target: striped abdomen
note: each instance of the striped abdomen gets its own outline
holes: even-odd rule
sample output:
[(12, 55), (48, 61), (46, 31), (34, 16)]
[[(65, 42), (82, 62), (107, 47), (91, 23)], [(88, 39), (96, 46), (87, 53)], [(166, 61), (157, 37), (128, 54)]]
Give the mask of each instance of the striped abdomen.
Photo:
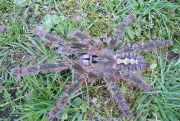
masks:
[(114, 69), (119, 71), (123, 71), (132, 72), (139, 71), (143, 70), (147, 68), (149, 64), (146, 62), (142, 56), (136, 53), (132, 53), (127, 52), (123, 53), (117, 54), (114, 56), (114, 60), (115, 62), (113, 66)]

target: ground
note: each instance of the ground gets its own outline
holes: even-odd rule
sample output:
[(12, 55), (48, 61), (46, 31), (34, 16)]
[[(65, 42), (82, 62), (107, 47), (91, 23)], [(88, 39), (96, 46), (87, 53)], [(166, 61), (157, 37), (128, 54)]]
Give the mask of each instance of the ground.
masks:
[[(35, 27), (40, 26), (55, 35), (65, 38), (68, 32), (79, 30), (89, 34), (95, 38), (103, 37), (105, 33), (112, 35), (115, 30), (117, 25), (130, 13), (136, 13), (137, 17), (132, 25), (127, 28), (122, 43), (119, 47), (139, 41), (153, 40), (160, 39), (165, 40), (170, 39), (174, 43), (172, 48), (166, 48), (150, 53), (141, 53), (150, 64), (150, 68), (143, 73), (143, 78), (148, 83), (153, 84), (156, 90), (151, 93), (146, 93), (125, 83), (119, 79), (119, 85), (133, 112), (132, 121), (180, 121), (180, 61), (177, 53), (180, 53), (180, 3), (175, 0), (151, 0), (147, 1), (143, 0), (94, 0), (36, 0), (23, 0), (5, 1), (1, 0), (0, 3), (0, 120), (6, 121), (11, 120), (42, 120), (44, 121), (49, 120), (48, 113), (62, 94), (68, 82), (73, 76), (73, 72), (67, 73), (50, 73), (27, 76), (20, 81), (16, 80), (10, 72), (11, 69), (17, 65), (33, 65), (48, 62), (52, 62), (57, 59), (63, 59), (64, 56), (56, 53), (53, 49), (48, 47), (37, 37), (30, 32)], [(100, 81), (93, 85), (87, 83), (72, 99), (68, 106), (64, 109), (64, 113), (58, 115), (58, 119), (71, 121), (80, 120), (117, 120), (118, 111), (116, 103), (112, 100), (104, 82)], [(66, 41), (71, 41), (66, 39)]]

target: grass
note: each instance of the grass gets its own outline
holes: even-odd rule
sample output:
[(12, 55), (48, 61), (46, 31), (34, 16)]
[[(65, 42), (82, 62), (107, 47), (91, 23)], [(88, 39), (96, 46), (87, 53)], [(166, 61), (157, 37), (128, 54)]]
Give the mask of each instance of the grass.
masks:
[[(172, 0), (151, 0), (147, 1), (141, 0), (130, 0), (126, 1), (120, 0), (83, 0), (77, 4), (75, 0), (64, 0), (60, 1), (52, 0), (42, 1), (40, 0), (35, 2), (32, 0), (14, 0), (14, 2), (8, 1), (0, 1), (0, 23), (8, 27), (8, 31), (0, 34), (0, 120), (8, 121), (9, 120), (49, 120), (48, 113), (58, 99), (62, 94), (67, 83), (72, 78), (73, 74), (62, 74), (56, 73), (40, 74), (26, 77), (19, 81), (14, 78), (10, 72), (10, 69), (17, 65), (30, 65), (43, 63), (47, 61), (52, 62), (57, 59), (65, 58), (61, 55), (59, 55), (51, 48), (46, 48), (45, 44), (38, 38), (32, 35), (31, 30), (37, 26), (43, 26), (47, 31), (51, 31), (55, 35), (59, 35), (65, 38), (67, 33), (77, 29), (89, 33), (96, 38), (101, 37), (106, 33), (110, 33), (112, 35), (118, 23), (120, 23), (127, 14), (134, 12), (138, 14), (137, 18), (131, 26), (125, 32), (122, 46), (129, 43), (133, 43), (140, 40), (144, 41), (152, 39), (171, 39), (174, 43), (172, 49), (175, 53), (180, 53), (180, 42), (179, 38), (180, 32), (180, 3)], [(143, 92), (135, 88), (120, 81), (119, 85), (126, 98), (133, 113), (133, 121), (149, 121), (153, 120), (158, 121), (176, 121), (180, 120), (180, 59), (173, 60), (167, 58), (168, 50), (169, 49), (165, 48), (158, 51), (149, 53), (142, 53), (146, 59), (150, 62), (151, 66), (147, 71), (143, 73), (143, 78), (149, 83), (155, 85), (155, 90), (152, 94)], [(83, 86), (82, 90), (74, 96), (68, 106), (64, 109), (63, 114), (59, 114), (58, 118), (62, 120), (69, 120), (69, 121), (94, 119), (103, 120), (117, 120), (118, 111), (116, 103), (111, 98), (104, 83), (102, 82), (95, 85), (87, 84)], [(28, 54), (30, 57), (22, 59), (23, 58), (12, 58), (11, 55), (20, 53), (24, 55)]]

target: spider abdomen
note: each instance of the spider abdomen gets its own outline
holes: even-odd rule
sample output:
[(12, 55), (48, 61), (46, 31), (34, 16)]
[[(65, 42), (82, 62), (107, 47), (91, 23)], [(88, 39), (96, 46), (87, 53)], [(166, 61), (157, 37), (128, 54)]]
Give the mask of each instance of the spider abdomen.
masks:
[(125, 53), (116, 54), (114, 57), (114, 60), (115, 62), (113, 66), (114, 69), (120, 71), (124, 71), (133, 72), (143, 70), (148, 67), (148, 63), (146, 62), (142, 56), (136, 53), (125, 52)]

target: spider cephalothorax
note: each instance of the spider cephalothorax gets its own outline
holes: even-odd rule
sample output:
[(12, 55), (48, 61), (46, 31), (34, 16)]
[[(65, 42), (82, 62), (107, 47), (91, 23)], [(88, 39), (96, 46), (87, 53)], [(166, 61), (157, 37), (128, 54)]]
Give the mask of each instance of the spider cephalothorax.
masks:
[(70, 55), (73, 54), (77, 55), (75, 59), (71, 59), (58, 61), (54, 63), (50, 64), (49, 63), (36, 66), (29, 66), (17, 67), (12, 69), (12, 74), (19, 78), (24, 76), (41, 72), (45, 73), (46, 72), (57, 72), (68, 69), (75, 69), (76, 80), (71, 84), (70, 84), (68, 88), (60, 98), (57, 103), (54, 107), (50, 112), (50, 116), (56, 116), (57, 112), (61, 112), (68, 102), (72, 96), (79, 90), (87, 78), (89, 82), (94, 82), (100, 79), (104, 79), (111, 94), (114, 99), (117, 103), (120, 110), (119, 119), (122, 119), (121, 115), (126, 117), (130, 118), (132, 114), (128, 107), (127, 103), (122, 94), (119, 88), (116, 83), (116, 79), (120, 78), (133, 85), (145, 91), (153, 91), (153, 86), (146, 84), (143, 80), (139, 79), (136, 75), (137, 72), (142, 71), (147, 68), (149, 64), (145, 60), (138, 52), (141, 51), (152, 51), (155, 49), (160, 48), (164, 46), (171, 46), (172, 42), (168, 40), (166, 41), (157, 40), (155, 41), (141, 42), (131, 45), (126, 46), (119, 50), (114, 51), (113, 47), (119, 44), (118, 43), (122, 41), (122, 34), (127, 26), (132, 22), (135, 17), (135, 14), (129, 14), (125, 19), (118, 27), (116, 33), (115, 31), (114, 37), (106, 37), (102, 39), (98, 40), (94, 40), (87, 35), (79, 31), (74, 32), (70, 32), (67, 36), (68, 39), (78, 39), (80, 42), (66, 42), (61, 38), (57, 38), (39, 28), (35, 28), (32, 32), (36, 35), (42, 38), (47, 43), (55, 48), (58, 53)]

